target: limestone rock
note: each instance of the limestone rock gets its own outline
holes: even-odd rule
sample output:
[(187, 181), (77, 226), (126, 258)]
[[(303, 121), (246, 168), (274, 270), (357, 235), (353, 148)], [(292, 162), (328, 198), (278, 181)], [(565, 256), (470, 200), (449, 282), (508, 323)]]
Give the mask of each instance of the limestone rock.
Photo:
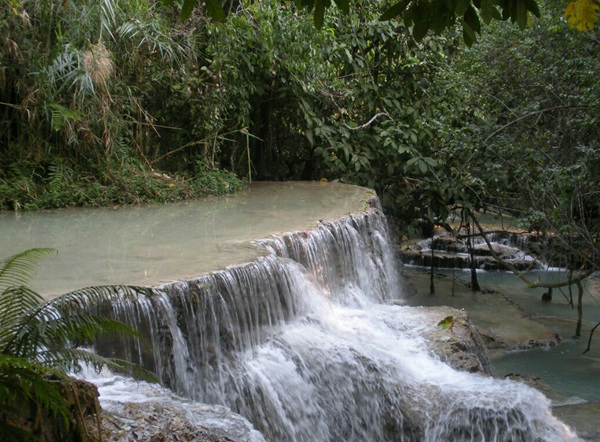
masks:
[[(474, 373), (491, 374), (491, 366), (484, 342), (476, 328), (470, 320), (467, 312), (448, 307), (429, 307), (425, 309), (430, 313), (432, 326), (424, 335), (431, 350), (435, 353), (445, 362), (457, 370), (466, 371)], [(438, 322), (451, 315), (454, 319), (454, 325), (450, 328), (437, 327)]]

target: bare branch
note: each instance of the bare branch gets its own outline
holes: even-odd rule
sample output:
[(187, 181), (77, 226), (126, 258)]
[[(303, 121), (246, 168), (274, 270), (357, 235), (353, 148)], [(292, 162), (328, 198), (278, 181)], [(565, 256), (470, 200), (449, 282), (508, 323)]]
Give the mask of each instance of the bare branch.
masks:
[(380, 112), (375, 115), (367, 122), (359, 126), (355, 127), (351, 127), (344, 123), (342, 124), (348, 129), (354, 131), (363, 129), (371, 125), (377, 118), (383, 116), (387, 116), (389, 120), (390, 119), (392, 118), (385, 112)]
[(583, 272), (579, 272), (574, 278), (569, 278), (568, 280), (555, 283), (544, 283), (538, 280), (538, 281), (533, 282), (528, 279), (523, 272), (521, 272), (510, 263), (498, 255), (493, 248), (489, 239), (488, 238), (486, 233), (475, 216), (471, 216), (473, 220), (487, 245), (491, 255), (495, 259), (514, 274), (520, 279), (525, 282), (528, 288), (557, 288), (569, 286), (578, 283), (592, 274), (594, 270), (588, 270)]

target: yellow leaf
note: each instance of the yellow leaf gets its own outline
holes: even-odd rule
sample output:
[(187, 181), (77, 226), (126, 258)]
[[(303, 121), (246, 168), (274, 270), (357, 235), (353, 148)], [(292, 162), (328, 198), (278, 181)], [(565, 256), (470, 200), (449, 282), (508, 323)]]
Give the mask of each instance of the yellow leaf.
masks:
[(574, 0), (568, 4), (564, 16), (570, 26), (582, 31), (592, 29), (598, 20), (598, 11), (600, 7), (596, 0)]

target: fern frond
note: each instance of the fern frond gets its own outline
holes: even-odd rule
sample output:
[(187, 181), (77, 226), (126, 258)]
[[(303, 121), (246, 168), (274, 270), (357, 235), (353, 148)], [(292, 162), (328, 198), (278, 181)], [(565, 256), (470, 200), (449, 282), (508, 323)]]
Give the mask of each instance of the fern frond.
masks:
[(74, 309), (85, 310), (89, 311), (90, 308), (104, 303), (127, 298), (136, 298), (139, 296), (151, 296), (152, 292), (149, 288), (134, 286), (115, 285), (111, 286), (93, 286), (80, 289), (59, 296), (48, 301), (48, 303), (61, 311), (68, 311)]
[(0, 291), (0, 324), (5, 325), (17, 322), (25, 314), (40, 305), (44, 300), (38, 293), (24, 286), (12, 286)]
[[(62, 371), (76, 373), (80, 371), (84, 366), (92, 369), (98, 373), (105, 367), (113, 372), (127, 375), (136, 379), (143, 379), (150, 382), (158, 382), (156, 375), (137, 364), (125, 360), (105, 357), (81, 348), (70, 348), (61, 350), (60, 355), (52, 354), (48, 353), (48, 363), (52, 360), (53, 368)], [(39, 356), (43, 357), (47, 355), (43, 353)]]
[(40, 262), (49, 255), (57, 253), (53, 248), (33, 248), (11, 256), (4, 260), (0, 265), (0, 291), (12, 286), (18, 286), (27, 285), (37, 269)]
[(48, 381), (48, 376), (52, 375), (59, 379), (65, 377), (62, 373), (53, 369), (42, 367), (23, 358), (15, 357), (10, 355), (0, 354), (0, 406), (5, 409), (18, 404), (28, 404), (32, 401), (41, 405), (46, 410), (56, 416), (62, 416), (68, 425), (68, 409), (57, 386), (53, 383)]

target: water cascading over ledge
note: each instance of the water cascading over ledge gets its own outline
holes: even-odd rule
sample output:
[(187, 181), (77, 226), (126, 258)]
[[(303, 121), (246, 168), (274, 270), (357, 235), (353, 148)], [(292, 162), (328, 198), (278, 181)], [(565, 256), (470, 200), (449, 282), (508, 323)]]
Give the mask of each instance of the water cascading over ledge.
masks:
[(577, 440), (570, 430), (550, 415), (547, 398), (522, 384), (454, 371), (429, 353), (421, 335), (427, 326), (423, 310), (400, 306), (387, 302), (402, 296), (384, 217), (380, 210), (375, 207), (334, 222), (325, 222), (308, 231), (283, 234), (255, 243), (269, 253), (250, 263), (229, 268), (194, 279), (169, 283), (153, 289), (153, 296), (135, 301), (125, 300), (114, 307), (119, 316), (146, 331), (151, 349), (130, 341), (121, 345), (122, 354), (151, 368), (167, 386), (179, 394), (201, 402), (224, 405), (246, 417), (270, 441), (554, 441)]

